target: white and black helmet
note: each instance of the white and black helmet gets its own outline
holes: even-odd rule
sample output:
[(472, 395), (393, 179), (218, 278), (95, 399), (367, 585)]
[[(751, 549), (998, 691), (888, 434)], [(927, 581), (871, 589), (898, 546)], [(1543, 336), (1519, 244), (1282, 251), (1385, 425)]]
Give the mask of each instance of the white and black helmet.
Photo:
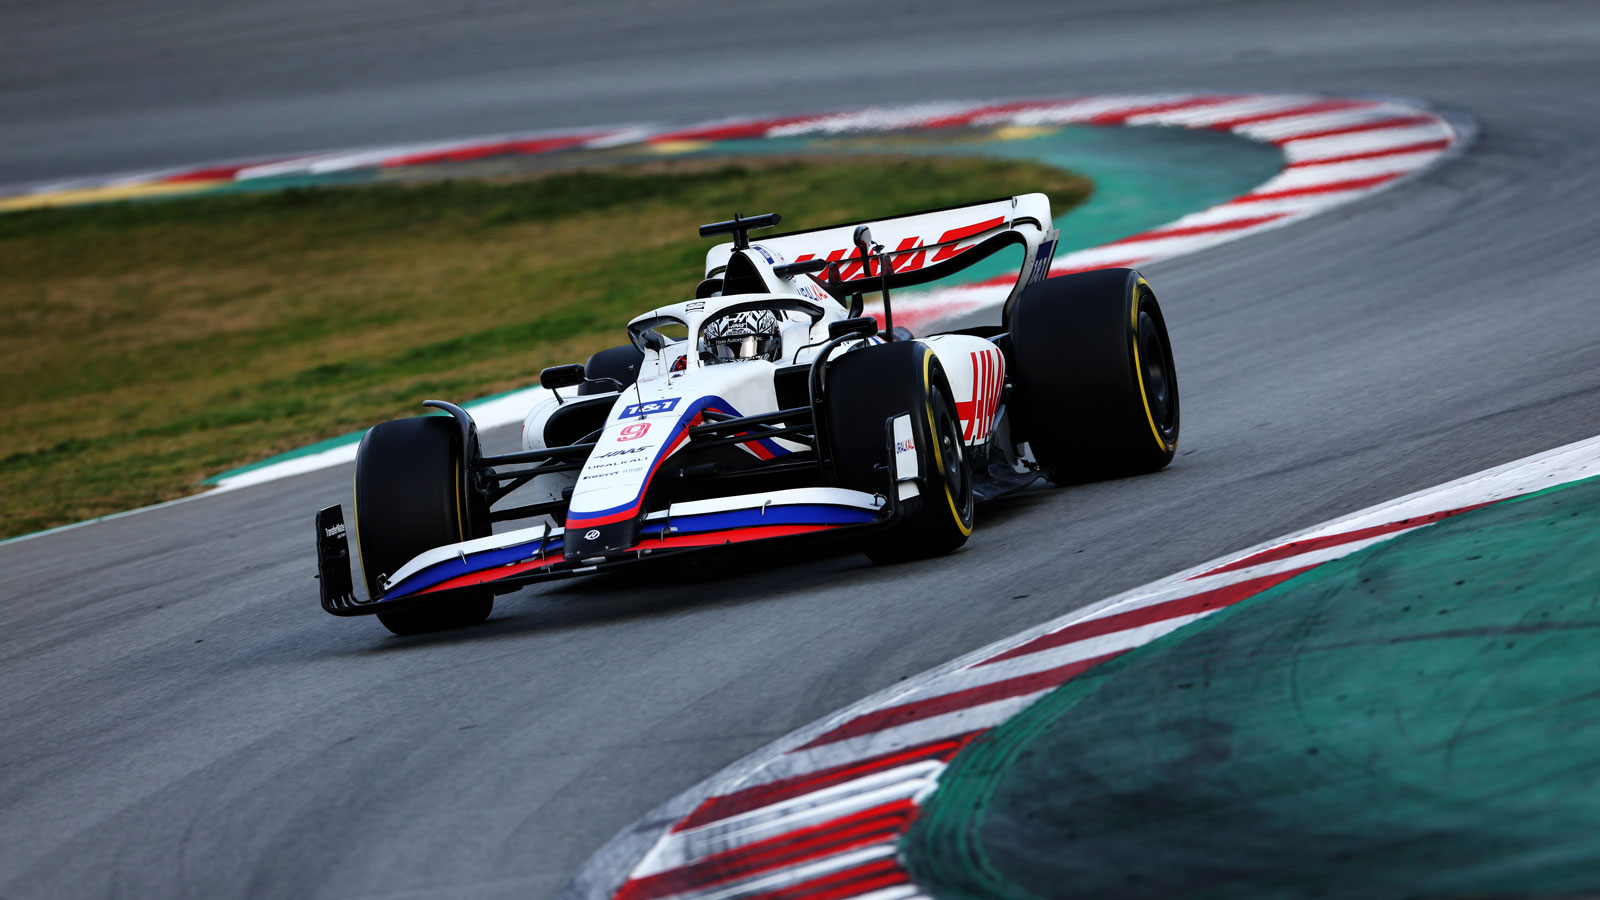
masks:
[(778, 360), (782, 355), (780, 320), (771, 310), (751, 310), (721, 316), (707, 323), (703, 328), (700, 350), (703, 361), (707, 364), (716, 364), (757, 359)]

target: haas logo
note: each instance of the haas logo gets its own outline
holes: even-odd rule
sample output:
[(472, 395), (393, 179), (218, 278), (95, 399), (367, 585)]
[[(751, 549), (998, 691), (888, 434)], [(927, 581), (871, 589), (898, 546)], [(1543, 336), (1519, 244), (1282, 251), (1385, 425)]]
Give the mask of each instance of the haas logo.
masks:
[(591, 541), (596, 540), (600, 537), (601, 533), (598, 529), (591, 529), (584, 534), (584, 538)]

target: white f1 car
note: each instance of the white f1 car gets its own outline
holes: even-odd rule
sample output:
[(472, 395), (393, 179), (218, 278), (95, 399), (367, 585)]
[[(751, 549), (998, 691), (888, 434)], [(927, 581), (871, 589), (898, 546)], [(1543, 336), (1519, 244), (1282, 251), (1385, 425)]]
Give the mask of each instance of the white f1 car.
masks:
[[(751, 240), (748, 232), (778, 224), (774, 213), (702, 226), (701, 236), (732, 235), (732, 242), (713, 247), (694, 299), (655, 307), (627, 324), (628, 344), (541, 373), (549, 395), (526, 415), (520, 452), (486, 457), (469, 413), (441, 400), (423, 404), (449, 413), (387, 421), (366, 432), (356, 461), (354, 522), (367, 599), (355, 595), (341, 506), (327, 507), (317, 517), (322, 606), (336, 616), (375, 614), (392, 632), (409, 634), (482, 623), (496, 595), (533, 581), (604, 571), (672, 555), (764, 542), (846, 537), (880, 564), (949, 553), (968, 540), (976, 502), (1022, 487), (1041, 477), (1068, 482), (1155, 471), (1173, 458), (1179, 434), (1178, 390), (1165, 324), (1151, 287), (1135, 270), (1107, 269), (1047, 279), (1056, 241), (1046, 196), (1028, 195)], [(1023, 260), (998, 324), (916, 338), (892, 323), (890, 289), (934, 281), (1015, 245)], [(884, 322), (862, 314), (864, 295), (881, 291)], [(521, 487), (537, 501), (503, 509), (502, 501)], [(493, 533), (494, 522), (533, 520), (527, 527)]]

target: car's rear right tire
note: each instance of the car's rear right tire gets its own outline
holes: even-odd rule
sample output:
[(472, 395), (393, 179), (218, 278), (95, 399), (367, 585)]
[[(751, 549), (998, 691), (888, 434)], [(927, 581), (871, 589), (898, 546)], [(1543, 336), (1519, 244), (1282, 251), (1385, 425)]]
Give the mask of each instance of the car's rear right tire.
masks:
[(1149, 282), (1132, 269), (1105, 269), (1050, 278), (1027, 288), (1009, 311), (1012, 389), (1011, 406), (1016, 439), (1027, 442), (1040, 466), (1056, 483), (1073, 483), (1154, 472), (1170, 463), (1176, 450), (1180, 425), (1177, 380), (1164, 319)]
[[(379, 581), (425, 550), (488, 534), (487, 515), (472, 516), (465, 505), (473, 501), (462, 496), (461, 468), (465, 463), (459, 428), (449, 417), (425, 416), (383, 422), (369, 430), (358, 447), (354, 490), (357, 549), (369, 596), (376, 597), (382, 592)], [(453, 590), (433, 605), (377, 614), (379, 621), (394, 634), (413, 635), (481, 624), (492, 612), (494, 596), (491, 588)], [(474, 518), (483, 523), (475, 532), (469, 522)]]

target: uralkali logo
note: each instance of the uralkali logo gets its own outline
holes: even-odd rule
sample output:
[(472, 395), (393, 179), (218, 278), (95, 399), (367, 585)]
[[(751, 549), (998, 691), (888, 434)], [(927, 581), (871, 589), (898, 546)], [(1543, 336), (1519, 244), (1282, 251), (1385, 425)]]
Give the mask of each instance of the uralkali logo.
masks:
[(896, 481), (906, 481), (920, 476), (920, 461), (915, 447), (913, 423), (910, 415), (900, 415), (893, 420), (893, 440), (894, 454), (893, 459)]

